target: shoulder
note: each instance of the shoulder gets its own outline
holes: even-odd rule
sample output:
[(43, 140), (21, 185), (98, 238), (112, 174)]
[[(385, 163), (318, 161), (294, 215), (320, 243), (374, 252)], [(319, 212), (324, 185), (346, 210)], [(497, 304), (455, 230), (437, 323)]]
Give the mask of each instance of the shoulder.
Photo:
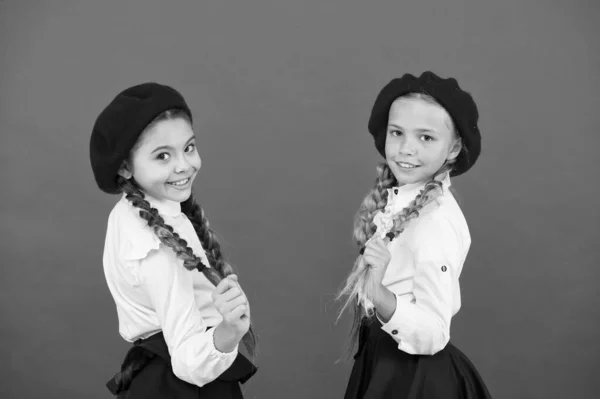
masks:
[(109, 216), (109, 223), (117, 224), (123, 227), (131, 227), (129, 228), (139, 227), (143, 225), (143, 219), (139, 215), (138, 211), (123, 195), (112, 209)]
[(121, 256), (126, 260), (130, 260), (143, 259), (148, 253), (154, 249), (158, 249), (160, 245), (160, 240), (156, 236), (145, 220), (139, 214), (139, 210), (135, 207), (123, 196), (113, 208), (109, 216), (109, 228), (116, 232), (121, 250)]
[(424, 207), (417, 218), (414, 222), (411, 233), (414, 246), (418, 248), (425, 248), (425, 250), (429, 250), (434, 246), (452, 251), (466, 252), (470, 246), (471, 240), (467, 223), (463, 214), (458, 204), (449, 190), (445, 190), (444, 193), (437, 198), (431, 203)]

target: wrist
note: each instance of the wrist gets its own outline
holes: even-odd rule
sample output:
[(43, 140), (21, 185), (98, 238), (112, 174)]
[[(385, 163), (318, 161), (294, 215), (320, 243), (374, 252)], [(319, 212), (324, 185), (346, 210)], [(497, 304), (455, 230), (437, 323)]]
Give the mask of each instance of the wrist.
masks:
[(379, 283), (374, 293), (374, 304), (380, 319), (382, 322), (387, 323), (391, 318), (395, 312), (396, 308), (396, 298), (395, 294), (386, 287)]
[(241, 339), (235, 331), (222, 322), (218, 325), (215, 328), (213, 339), (214, 339), (214, 345), (217, 350), (223, 353), (228, 353), (233, 352)]
[(388, 288), (383, 285), (384, 284), (378, 283), (380, 284), (375, 285), (375, 289), (373, 293), (373, 301), (375, 305), (376, 305), (385, 301), (387, 296), (390, 296), (387, 294), (391, 293)]

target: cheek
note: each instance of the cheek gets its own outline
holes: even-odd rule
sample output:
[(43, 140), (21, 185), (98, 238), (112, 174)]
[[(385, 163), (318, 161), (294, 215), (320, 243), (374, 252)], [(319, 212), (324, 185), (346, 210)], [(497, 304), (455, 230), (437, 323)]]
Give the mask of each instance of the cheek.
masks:
[(163, 178), (169, 175), (169, 169), (159, 162), (155, 162), (152, 160), (143, 159), (136, 162), (134, 162), (134, 178), (139, 182), (144, 182), (151, 183), (157, 180), (165, 179)]
[(395, 140), (391, 137), (388, 136), (386, 139), (385, 146), (385, 153), (388, 158), (394, 154), (395, 150)]
[(200, 155), (196, 151), (190, 162), (194, 168), (199, 169), (200, 169), (202, 162)]

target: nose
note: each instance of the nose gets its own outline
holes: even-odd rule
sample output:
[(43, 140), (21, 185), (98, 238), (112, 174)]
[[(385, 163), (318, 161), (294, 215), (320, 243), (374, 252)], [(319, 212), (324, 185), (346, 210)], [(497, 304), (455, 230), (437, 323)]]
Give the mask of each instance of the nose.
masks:
[(412, 139), (406, 135), (401, 138), (399, 145), (398, 150), (401, 155), (411, 156), (416, 154), (416, 146), (413, 139)]
[(184, 173), (188, 171), (191, 167), (190, 163), (189, 162), (184, 155), (183, 157), (178, 157), (178, 158), (175, 165), (175, 173)]

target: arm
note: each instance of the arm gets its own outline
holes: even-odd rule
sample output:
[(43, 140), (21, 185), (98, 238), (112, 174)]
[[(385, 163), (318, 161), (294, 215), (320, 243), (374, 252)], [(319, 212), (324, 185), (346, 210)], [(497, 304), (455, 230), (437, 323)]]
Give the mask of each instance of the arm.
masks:
[(184, 268), (173, 252), (165, 250), (162, 244), (159, 250), (151, 251), (146, 258), (140, 261), (140, 280), (152, 303), (162, 329), (170, 354), (174, 374), (180, 379), (200, 387), (214, 380), (232, 365), (237, 355), (239, 339), (235, 334), (219, 325), (207, 331), (206, 326), (196, 305), (193, 289), (192, 273)]
[(449, 341), (450, 325), (453, 311), (452, 307), (455, 293), (458, 292), (458, 279), (464, 258), (461, 254), (463, 246), (453, 227), (448, 220), (428, 218), (421, 221), (414, 231), (417, 249), (414, 254), (415, 271), (412, 295), (397, 296), (381, 284), (373, 297), (378, 316), (383, 324), (382, 328), (398, 343), (399, 349), (411, 354), (434, 354), (443, 349)]

